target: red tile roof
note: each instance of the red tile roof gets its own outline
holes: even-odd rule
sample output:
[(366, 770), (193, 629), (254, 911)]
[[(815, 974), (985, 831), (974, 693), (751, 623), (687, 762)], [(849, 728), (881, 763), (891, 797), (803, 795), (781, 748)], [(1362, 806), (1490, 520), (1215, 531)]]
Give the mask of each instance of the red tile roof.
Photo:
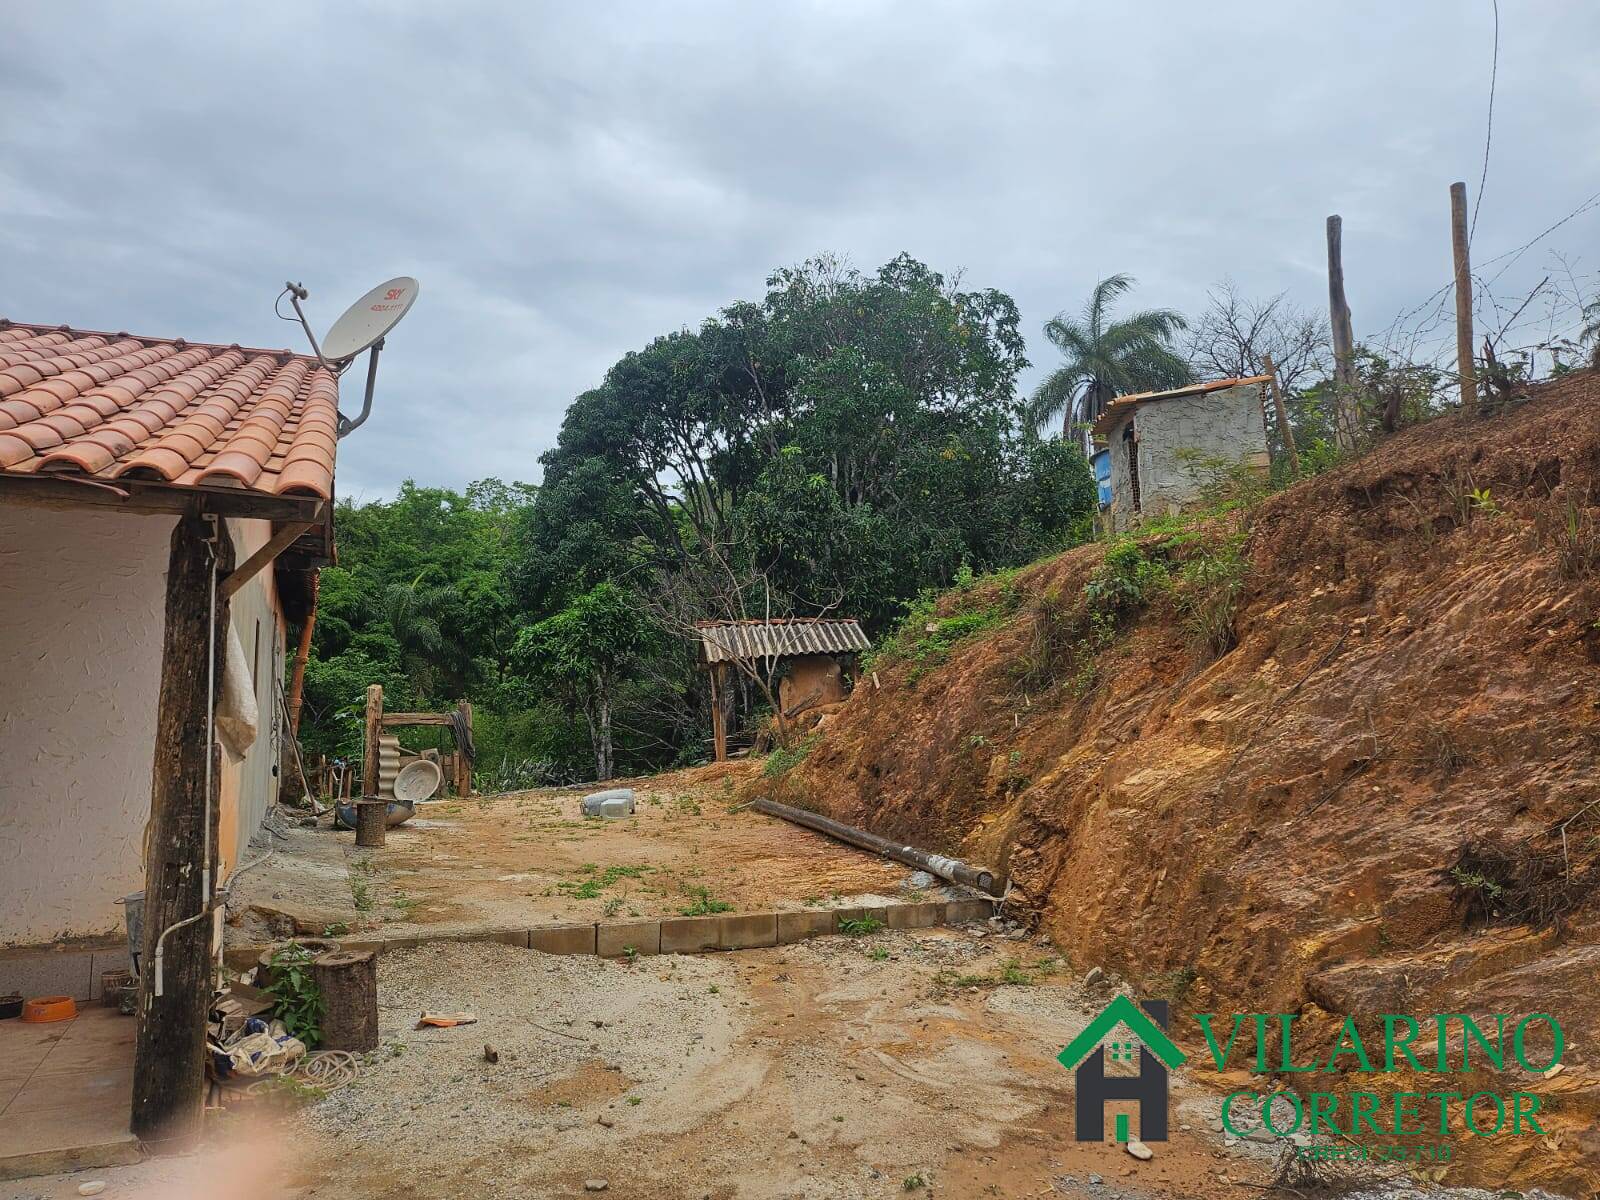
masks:
[(1208, 393), (1240, 386), (1267, 383), (1271, 377), (1267, 375), (1226, 379), (1187, 385), (1168, 390), (1122, 395), (1112, 400), (1093, 425), (1093, 432), (1098, 437), (1104, 437), (1125, 412), (1147, 402)]
[(307, 355), (121, 334), (93, 333), (0, 320), (0, 474), (65, 474), (102, 480), (143, 479), (183, 488), (227, 488), (277, 496), (332, 498), (337, 430), (338, 377)]

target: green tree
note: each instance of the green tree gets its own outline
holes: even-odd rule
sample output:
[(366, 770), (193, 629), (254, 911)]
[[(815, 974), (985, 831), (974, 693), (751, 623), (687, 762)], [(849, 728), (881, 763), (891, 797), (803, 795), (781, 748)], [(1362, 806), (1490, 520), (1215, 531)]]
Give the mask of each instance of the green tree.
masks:
[(1114, 301), (1132, 289), (1135, 281), (1123, 273), (1103, 279), (1095, 288), (1078, 319), (1060, 313), (1043, 327), (1046, 335), (1064, 356), (1064, 361), (1048, 375), (1033, 394), (1029, 414), (1034, 428), (1041, 429), (1059, 413), (1063, 421), (1063, 437), (1069, 436), (1074, 419), (1092, 423), (1117, 395), (1175, 387), (1191, 381), (1190, 367), (1174, 347), (1173, 339), (1187, 327), (1182, 315), (1171, 309), (1150, 309), (1114, 321), (1110, 310)]
[(655, 630), (644, 616), (637, 600), (609, 581), (573, 598), (562, 610), (525, 629), (517, 643), (517, 656), (524, 671), (532, 680), (559, 694), (574, 713), (582, 716), (589, 727), (598, 779), (610, 779), (615, 773), (613, 722), (614, 704), (628, 665), (649, 647)]

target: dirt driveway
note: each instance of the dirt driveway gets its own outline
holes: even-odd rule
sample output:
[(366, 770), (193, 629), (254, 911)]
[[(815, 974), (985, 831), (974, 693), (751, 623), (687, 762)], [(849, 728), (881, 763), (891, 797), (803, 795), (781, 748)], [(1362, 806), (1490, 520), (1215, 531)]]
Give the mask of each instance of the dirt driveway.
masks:
[[(602, 1179), (615, 1197), (768, 1198), (1091, 1195), (1238, 1196), (1221, 1178), (1262, 1181), (1265, 1168), (1250, 1146), (1225, 1153), (1208, 1125), (1216, 1099), (1200, 1092), (1179, 1099), (1172, 1139), (1145, 1163), (1114, 1147), (1073, 1142), (1070, 1076), (1052, 1057), (1086, 1023), (1096, 1003), (1042, 949), (969, 930), (839, 938), (731, 955), (667, 956), (620, 963), (585, 957), (555, 957), (494, 945), (443, 944), (386, 954), (380, 964), (381, 1044), (359, 1081), (303, 1112), (294, 1195), (408, 1200), (449, 1196), (583, 1196), (586, 1181)], [(472, 1010), (480, 1024), (450, 1030), (412, 1029), (422, 1007)], [(500, 1062), (485, 1062), (484, 1044), (494, 1045)]]
[(231, 942), (258, 942), (296, 932), (320, 935), (329, 926), (351, 934), (376, 930), (397, 938), (413, 932), (670, 916), (685, 911), (765, 911), (825, 906), (865, 896), (901, 896), (910, 871), (774, 818), (735, 807), (731, 765), (621, 782), (637, 790), (637, 814), (622, 820), (583, 819), (578, 809), (583, 790), (549, 789), (423, 804), (410, 824), (388, 831), (385, 848), (357, 853), (349, 831), (286, 829), (270, 861), (240, 876), (230, 903)]

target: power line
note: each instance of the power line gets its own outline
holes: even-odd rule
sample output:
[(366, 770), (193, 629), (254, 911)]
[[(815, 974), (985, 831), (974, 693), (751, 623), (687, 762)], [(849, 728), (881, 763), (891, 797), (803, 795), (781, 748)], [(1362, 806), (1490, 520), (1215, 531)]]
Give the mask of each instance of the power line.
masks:
[(1486, 182), (1492, 138), (1492, 130), (1497, 78), (1499, 45), (1499, 23), (1498, 0), (1492, 0), (1493, 8), (1493, 51), (1484, 154), (1479, 187), (1474, 205), (1468, 240), (1469, 248), (1474, 234)]

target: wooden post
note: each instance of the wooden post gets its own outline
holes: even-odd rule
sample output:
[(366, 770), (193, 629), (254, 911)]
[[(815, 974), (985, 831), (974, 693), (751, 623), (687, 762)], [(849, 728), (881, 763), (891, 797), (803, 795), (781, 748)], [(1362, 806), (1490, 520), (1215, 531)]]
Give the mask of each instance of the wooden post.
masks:
[[(464, 798), (470, 797), (472, 790), (472, 778), (473, 762), (465, 746), (458, 746), (456, 770), (456, 788), (458, 796)], [(472, 704), (464, 699), (458, 702), (457, 708), (463, 720), (470, 741), (472, 731)]]
[(718, 762), (726, 761), (727, 755), (727, 743), (722, 688), (722, 664), (711, 664), (709, 669), (714, 749), (714, 759)]
[(312, 573), (312, 588), (311, 605), (302, 629), (294, 663), (287, 703), (291, 737), (297, 737), (303, 700), (303, 687), (316, 620), (320, 580), (320, 570)]
[(1290, 463), (1292, 477), (1298, 479), (1300, 472), (1296, 446), (1283, 399), (1277, 371), (1270, 353), (1263, 353), (1263, 360), (1269, 379), (1270, 390), (1278, 426)]
[(386, 802), (378, 795), (379, 757), (378, 739), (382, 728), (383, 702), (383, 690), (381, 685), (373, 684), (368, 687), (366, 697), (362, 779), (362, 797), (356, 804), (357, 819), (356, 842), (357, 847), (374, 848), (383, 846), (385, 841)]
[(362, 795), (374, 797), (378, 796), (378, 780), (379, 768), (378, 739), (381, 731), (383, 711), (383, 690), (380, 684), (369, 685), (366, 694), (362, 776), (363, 782)]
[[(220, 590), (212, 606), (213, 571), (224, 577), (233, 569), (234, 549), (225, 524), (192, 515), (180, 518), (172, 535), (166, 586), (165, 620), (149, 825), (146, 838), (141, 997), (136, 1035), (131, 1131), (146, 1142), (176, 1144), (190, 1141), (200, 1133), (205, 1092), (206, 1020), (213, 992), (212, 921), (204, 918), (160, 936), (171, 927), (208, 910), (207, 882), (215, 887), (219, 828), (220, 758), (214, 737), (208, 740), (208, 697), (220, 696), (230, 606)], [(162, 949), (162, 996), (155, 996), (157, 946)], [(210, 861), (206, 862), (208, 789)], [(215, 622), (214, 656), (208, 654)], [(215, 534), (215, 556), (208, 540)]]
[(1453, 254), (1454, 260), (1458, 366), (1461, 410), (1465, 413), (1475, 411), (1477, 404), (1477, 386), (1473, 352), (1473, 317), (1466, 188), (1462, 181), (1450, 185)]
[(1342, 258), (1342, 218), (1338, 215), (1329, 215), (1326, 224), (1331, 333), (1335, 358), (1335, 430), (1337, 443), (1342, 452), (1356, 449), (1359, 422), (1355, 390), (1354, 352), (1351, 313), (1346, 299)]

